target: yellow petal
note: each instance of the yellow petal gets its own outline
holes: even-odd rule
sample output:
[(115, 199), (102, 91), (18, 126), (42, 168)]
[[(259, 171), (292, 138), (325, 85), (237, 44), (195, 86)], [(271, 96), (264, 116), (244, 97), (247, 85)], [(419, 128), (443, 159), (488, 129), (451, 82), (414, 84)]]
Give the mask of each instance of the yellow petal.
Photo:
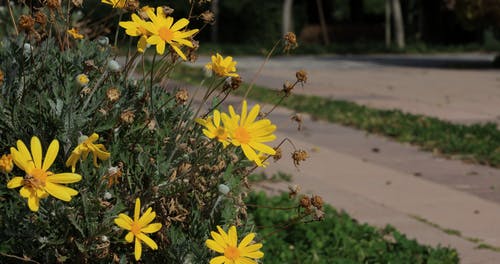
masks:
[(260, 109), (260, 104), (259, 106), (258, 104), (254, 106), (249, 113), (247, 118), (245, 122), (246, 123), (242, 125), (244, 126), (248, 126), (254, 122), (259, 113)]
[(244, 237), (240, 243), (238, 247), (240, 249), (244, 248), (245, 247), (254, 239), (255, 235), (255, 233), (250, 233)]
[(240, 124), (242, 125), (246, 122), (247, 114), (247, 101), (245, 100), (243, 100), (242, 104), (241, 115)]
[(183, 60), (187, 60), (187, 58), (183, 52), (181, 51), (179, 47), (176, 46), (178, 45), (171, 44), (171, 46), (174, 50)]
[(23, 177), (15, 177), (11, 179), (7, 184), (7, 188), (9, 188), (10, 189), (19, 187), (23, 185)]
[(46, 182), (45, 189), (49, 194), (61, 200), (69, 202), (71, 200), (71, 196), (75, 195), (78, 193), (73, 189), (57, 184), (49, 182)]
[(33, 162), (32, 156), (31, 155), (28, 149), (24, 143), (23, 141), (19, 140), (17, 142), (17, 149), (20, 153), (23, 158), (29, 161)]
[(142, 233), (140, 233), (136, 236), (152, 249), (155, 250), (157, 250), (158, 249), (158, 245), (152, 239), (146, 235)]
[(255, 251), (247, 253), (242, 253), (242, 256), (251, 258), (256, 259), (262, 258), (264, 255), (264, 253), (260, 251)]
[(135, 247), (134, 252), (135, 258), (137, 261), (141, 258), (142, 250), (142, 246), (140, 241), (136, 236), (135, 241)]
[(257, 262), (248, 258), (244, 257), (241, 257), (237, 260), (241, 263), (239, 264), (257, 264)]
[(209, 264), (217, 264), (230, 263), (228, 259), (228, 261), (225, 260), (227, 260), (225, 256), (219, 256), (211, 259)]
[(36, 212), (39, 210), (39, 198), (37, 196), (33, 195), (28, 198), (28, 206), (31, 211)]
[[(125, 237), (126, 242), (131, 243), (133, 241), (134, 237), (133, 233), (132, 232), (128, 232), (126, 236)], [(115, 222), (116, 224), (116, 221)]]
[(228, 242), (227, 237), (225, 240), (224, 237), (220, 234), (212, 231), (211, 234), (212, 237), (215, 242), (220, 245), (220, 247), (224, 248), (227, 247), (228, 243), (227, 240)]
[(253, 244), (241, 249), (240, 250), (243, 256), (250, 256), (247, 254), (250, 254), (256, 252), (260, 252), (259, 249), (262, 248), (262, 244), (260, 243), (255, 243), (257, 244)]
[(215, 241), (211, 239), (207, 239), (205, 243), (208, 248), (213, 250), (219, 253), (224, 253), (225, 248), (220, 245), (220, 244)]
[(148, 225), (156, 216), (156, 213), (151, 211), (153, 210), (150, 208), (148, 208), (144, 214), (139, 218), (138, 222), (141, 227)]
[(183, 19), (179, 19), (170, 29), (172, 31), (178, 31), (183, 28), (187, 26), (189, 24), (189, 20), (185, 18), (181, 18)]
[(49, 147), (46, 154), (42, 169), (45, 171), (48, 170), (53, 163), (57, 156), (59, 148), (59, 142), (55, 139), (54, 139), (49, 146)]
[(20, 195), (25, 198), (29, 198), (30, 196), (35, 195), (31, 193), (34, 191), (30, 188), (22, 187), (19, 192), (20, 192)]
[(221, 237), (224, 242), (229, 241), (229, 239), (227, 233), (219, 226), (217, 226), (218, 231)]
[(141, 229), (141, 232), (148, 233), (154, 233), (160, 230), (162, 226), (162, 224), (160, 223), (152, 223)]
[(31, 139), (31, 154), (33, 158), (33, 162), (34, 162), (36, 168), (42, 168), (42, 148), (41, 143), (38, 137), (34, 136)]
[(134, 212), (134, 221), (135, 221), (139, 220), (140, 210), (141, 203), (139, 198), (136, 198)]
[(237, 247), (237, 233), (236, 228), (235, 226), (231, 226), (228, 232), (228, 242), (229, 246), (233, 247)]
[(82, 178), (82, 176), (78, 174), (72, 173), (60, 173), (54, 175), (48, 176), (46, 180), (49, 182), (56, 183), (66, 184), (69, 183), (74, 183), (80, 181)]
[(131, 230), (131, 224), (127, 222), (124, 218), (120, 217), (118, 217), (114, 219), (114, 223), (120, 227), (121, 228), (127, 230)]
[(254, 149), (267, 154), (272, 155), (276, 154), (276, 151), (272, 148), (264, 144), (256, 142), (250, 142), (249, 145)]

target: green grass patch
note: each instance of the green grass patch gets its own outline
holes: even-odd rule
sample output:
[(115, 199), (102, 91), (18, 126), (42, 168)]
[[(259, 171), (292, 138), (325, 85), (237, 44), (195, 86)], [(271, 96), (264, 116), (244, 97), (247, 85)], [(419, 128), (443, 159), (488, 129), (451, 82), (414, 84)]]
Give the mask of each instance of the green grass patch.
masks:
[[(264, 239), (264, 243), (265, 263), (370, 263), (459, 263), (458, 253), (453, 249), (442, 247), (432, 247), (419, 244), (414, 240), (409, 239), (391, 226), (380, 229), (364, 224), (359, 223), (344, 212), (339, 212), (330, 206), (325, 206), (325, 219), (320, 222), (301, 223), (289, 226), (275, 233), (276, 228), (295, 216), (296, 211), (289, 211), (255, 207), (249, 208), (249, 213), (258, 227), (273, 227), (256, 230)], [(289, 199), (287, 194), (275, 197), (267, 197), (264, 193), (254, 194), (250, 195), (248, 203), (268, 207), (292, 207), (295, 203)]]
[[(431, 117), (406, 113), (399, 110), (386, 110), (374, 109), (351, 102), (301, 94), (293, 94), (283, 101), (281, 105), (298, 112), (310, 114), (317, 118), (367, 131), (371, 133), (383, 135), (394, 139), (400, 142), (406, 142), (420, 146), (422, 149), (431, 151), (453, 158), (496, 167), (500, 166), (500, 132), (495, 123), (466, 125), (456, 124)], [(247, 98), (265, 103), (274, 104), (279, 101), (282, 94), (275, 90), (255, 85)], [(198, 85), (203, 78), (203, 72), (198, 68), (184, 66), (177, 68), (171, 77), (178, 80)], [(235, 94), (242, 95), (246, 91), (247, 85), (243, 85)]]

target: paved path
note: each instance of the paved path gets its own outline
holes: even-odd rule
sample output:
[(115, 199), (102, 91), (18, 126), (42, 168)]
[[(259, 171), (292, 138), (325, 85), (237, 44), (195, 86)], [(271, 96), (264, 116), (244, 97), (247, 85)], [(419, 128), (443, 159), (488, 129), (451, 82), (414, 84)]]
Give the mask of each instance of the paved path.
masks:
[[(322, 195), (327, 202), (347, 212), (360, 221), (379, 226), (391, 224), (409, 236), (424, 244), (451, 246), (458, 250), (463, 263), (500, 263), (500, 252), (477, 248), (481, 242), (500, 248), (500, 170), (436, 157), (432, 153), (419, 151), (417, 147), (393, 142), (380, 136), (368, 135), (360, 131), (304, 117), (303, 129), (299, 131), (289, 118), (293, 113), (286, 109), (278, 108), (270, 117), (278, 126), (278, 138), (291, 138), (297, 148), (307, 150), (312, 156), (297, 169), (293, 166), (290, 158), (291, 146), (286, 144), (283, 149), (285, 158), (269, 166), (265, 172), (285, 171), (294, 175), (293, 181), (301, 185), (304, 191)], [(310, 80), (303, 90), (299, 88), (297, 92), (346, 99), (380, 108), (396, 108), (411, 112), (434, 116), (457, 122), (495, 121), (500, 109), (500, 76), (497, 71), (487, 69), (475, 70), (466, 67), (484, 67), (492, 56), (472, 54), (458, 57), (453, 63), (465, 69), (437, 69), (433, 67), (449, 66), (446, 57), (412, 58), (384, 56), (354, 57), (286, 57), (271, 61), (258, 79), (257, 83), (278, 89), (285, 78), (294, 79), (294, 71), (302, 68), (308, 71)], [(250, 80), (261, 59), (251, 58), (237, 58), (244, 78)], [(286, 184), (265, 184), (261, 187), (277, 190), (286, 190)], [(460, 236), (447, 234), (442, 229), (457, 230)], [(229, 103), (239, 104), (241, 98), (230, 98)], [(202, 58), (200, 65), (208, 58)]]
[[(408, 112), (427, 115), (462, 123), (481, 122), (498, 122), (500, 117), (500, 74), (498, 70), (488, 68), (495, 55), (488, 54), (464, 54), (460, 55), (394, 55), (306, 56), (286, 56), (272, 58), (266, 65), (256, 82), (262, 85), (280, 90), (285, 79), (294, 81), (295, 70), (305, 69), (309, 74), (308, 85), (303, 89), (295, 89), (297, 93), (311, 94), (352, 101), (372, 107), (387, 109), (397, 108)], [(238, 69), (246, 81), (252, 80), (255, 72), (264, 59), (257, 57), (236, 57)], [(208, 57), (202, 57), (198, 63), (203, 64), (208, 61)]]

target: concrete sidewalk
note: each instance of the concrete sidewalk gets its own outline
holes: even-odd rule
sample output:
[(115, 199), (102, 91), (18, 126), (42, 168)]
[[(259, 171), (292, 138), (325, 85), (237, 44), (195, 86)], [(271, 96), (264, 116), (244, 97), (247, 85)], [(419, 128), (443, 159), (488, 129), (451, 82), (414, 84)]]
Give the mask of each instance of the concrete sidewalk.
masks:
[[(283, 159), (266, 167), (265, 172), (269, 175), (279, 171), (293, 174), (293, 182), (299, 184), (304, 192), (319, 194), (330, 204), (339, 209), (344, 210), (359, 221), (382, 227), (390, 223), (410, 238), (414, 238), (423, 244), (449, 246), (458, 249), (462, 263), (500, 263), (500, 252), (476, 248), (482, 243), (500, 248), (500, 205), (445, 185), (438, 184), (384, 165), (370, 162), (357, 155), (354, 156), (327, 146), (332, 137), (315, 132), (314, 125), (309, 122), (309, 136), (303, 137), (286, 133), (277, 133), (279, 140), (286, 137), (292, 140), (297, 148), (307, 150), (311, 157), (300, 165), (298, 169), (294, 167), (290, 157), (293, 149), (288, 143), (283, 146)], [(280, 108), (270, 118), (278, 124), (278, 132), (285, 126), (281, 117), (287, 117), (292, 113)], [(287, 191), (287, 184), (265, 184), (260, 186), (277, 190)], [(423, 153), (429, 155), (431, 160), (442, 163), (453, 168), (453, 164), (446, 164), (449, 160), (437, 160), (429, 153)], [(444, 229), (457, 231), (460, 235), (451, 235), (432, 225), (437, 225)], [(418, 164), (413, 164), (416, 169), (427, 166), (428, 162), (422, 161)], [(332, 126), (330, 131), (334, 134), (336, 130), (333, 124), (321, 124), (325, 126)], [(378, 145), (381, 149), (385, 149), (384, 145)], [(387, 153), (379, 155), (391, 156)], [(476, 239), (481, 242), (471, 242)], [(461, 164), (468, 167), (473, 165)], [(354, 139), (359, 136), (354, 134)]]

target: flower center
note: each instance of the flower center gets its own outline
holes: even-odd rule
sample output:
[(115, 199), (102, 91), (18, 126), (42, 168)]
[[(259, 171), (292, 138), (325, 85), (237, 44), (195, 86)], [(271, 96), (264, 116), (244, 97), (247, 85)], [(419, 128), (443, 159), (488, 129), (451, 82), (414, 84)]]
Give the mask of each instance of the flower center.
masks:
[(167, 42), (170, 42), (173, 38), (173, 32), (169, 29), (167, 27), (163, 27), (159, 29), (159, 34), (160, 38)]
[(228, 259), (233, 260), (233, 261), (238, 259), (240, 256), (240, 252), (238, 248), (237, 247), (233, 247), (229, 246), (224, 251), (224, 256)]
[(25, 176), (24, 180), (24, 184), (29, 186), (33, 188), (37, 188), (37, 189), (45, 186), (46, 179), (48, 175), (48, 173), (43, 170), (39, 168), (33, 168), (30, 172), (30, 173)]
[(226, 140), (227, 136), (226, 130), (222, 127), (221, 127), (217, 128), (217, 129), (215, 133), (218, 139), (221, 140)]
[(247, 144), (250, 142), (251, 138), (250, 134), (248, 132), (245, 128), (240, 126), (241, 127), (236, 128), (235, 132), (234, 133), (234, 138), (238, 141), (243, 144)]
[(138, 235), (141, 231), (141, 227), (138, 222), (134, 221), (131, 226), (131, 231), (134, 235)]

